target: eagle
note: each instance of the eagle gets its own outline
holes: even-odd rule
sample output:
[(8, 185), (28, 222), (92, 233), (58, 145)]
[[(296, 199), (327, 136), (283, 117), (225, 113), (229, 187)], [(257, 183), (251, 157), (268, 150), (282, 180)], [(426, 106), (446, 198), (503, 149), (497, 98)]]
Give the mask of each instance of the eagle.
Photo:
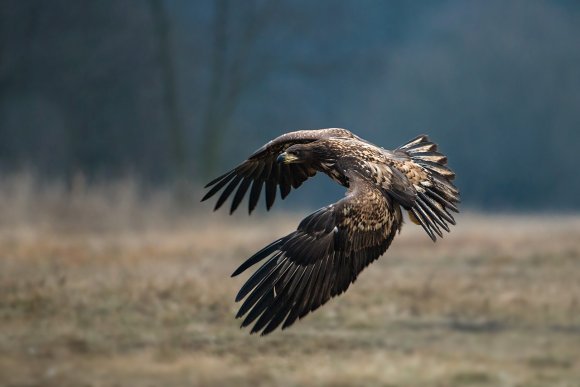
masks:
[(214, 209), (219, 209), (233, 193), (229, 214), (236, 210), (249, 190), (248, 208), (250, 213), (256, 208), (261, 192), (265, 186), (265, 204), (268, 211), (274, 203), (278, 189), (282, 199), (319, 171), (346, 188), (346, 196), (335, 203), (319, 209), (302, 220), (295, 231), (272, 242), (245, 261), (232, 273), (233, 278), (258, 263), (262, 263), (239, 290), (235, 300), (242, 303), (235, 318), (244, 318), (241, 327), (252, 325), (251, 333), (268, 334), (280, 326), (284, 329), (318, 308), (332, 298), (345, 292), (365, 267), (385, 253), (403, 223), (403, 211), (408, 212), (411, 221), (421, 226), (432, 240), (443, 236), (442, 230), (449, 232), (449, 225), (456, 225), (451, 212), (458, 213), (459, 192), (452, 182), (456, 175), (447, 165), (447, 157), (438, 152), (437, 146), (424, 134), (391, 151), (375, 145), (342, 128), (297, 131), (284, 134), (268, 142), (237, 167), (208, 183), (205, 188), (209, 190), (201, 200), (204, 201), (221, 191)]

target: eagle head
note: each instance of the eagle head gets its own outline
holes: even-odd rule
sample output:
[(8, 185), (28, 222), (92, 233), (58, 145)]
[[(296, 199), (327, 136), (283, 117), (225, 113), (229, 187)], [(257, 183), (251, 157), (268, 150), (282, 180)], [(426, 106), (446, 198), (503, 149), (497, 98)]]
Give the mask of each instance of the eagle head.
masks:
[(326, 161), (329, 158), (328, 149), (317, 142), (302, 144), (295, 144), (289, 147), (283, 152), (279, 154), (276, 160), (279, 163), (287, 164), (296, 163), (307, 163), (316, 164), (316, 162)]

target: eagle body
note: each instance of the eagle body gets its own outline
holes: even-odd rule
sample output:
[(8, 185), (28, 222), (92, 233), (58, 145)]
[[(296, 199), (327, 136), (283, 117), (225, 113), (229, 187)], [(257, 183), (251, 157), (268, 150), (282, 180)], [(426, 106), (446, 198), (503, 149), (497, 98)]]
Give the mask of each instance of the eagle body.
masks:
[(244, 317), (242, 327), (254, 324), (251, 331), (266, 334), (281, 326), (285, 328), (334, 297), (345, 291), (363, 269), (386, 251), (403, 223), (402, 210), (408, 211), (411, 220), (421, 226), (433, 241), (456, 222), (450, 212), (458, 212), (459, 192), (452, 182), (456, 175), (447, 167), (447, 159), (424, 134), (392, 151), (386, 150), (360, 138), (345, 129), (333, 128), (297, 131), (285, 134), (269, 142), (255, 152), (242, 164), (206, 185), (209, 189), (202, 202), (222, 190), (214, 209), (218, 209), (234, 193), (229, 213), (236, 210), (249, 190), (248, 208), (250, 213), (255, 209), (261, 192), (265, 191), (266, 209), (270, 209), (274, 202), (278, 188), (282, 199), (319, 171), (347, 189), (345, 197), (335, 203), (319, 209), (302, 220), (295, 231), (271, 243), (245, 261), (233, 274), (234, 277), (257, 263), (263, 263), (250, 277), (239, 291), (235, 301), (243, 301), (236, 317)]

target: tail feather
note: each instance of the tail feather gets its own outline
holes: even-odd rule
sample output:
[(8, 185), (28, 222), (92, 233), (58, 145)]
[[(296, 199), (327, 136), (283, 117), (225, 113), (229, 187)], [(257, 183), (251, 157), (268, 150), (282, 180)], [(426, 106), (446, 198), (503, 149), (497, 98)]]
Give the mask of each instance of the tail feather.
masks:
[(415, 203), (409, 210), (409, 214), (412, 221), (422, 226), (432, 240), (436, 241), (436, 235), (442, 237), (441, 229), (449, 232), (449, 224), (454, 225), (456, 221), (450, 212), (459, 212), (457, 205), (460, 201), (459, 191), (453, 183), (456, 174), (447, 166), (448, 158), (438, 151), (437, 145), (429, 140), (428, 136), (422, 135), (399, 147), (396, 151), (409, 157), (413, 164), (413, 168), (419, 168), (422, 173), (414, 174), (413, 184), (417, 192)]

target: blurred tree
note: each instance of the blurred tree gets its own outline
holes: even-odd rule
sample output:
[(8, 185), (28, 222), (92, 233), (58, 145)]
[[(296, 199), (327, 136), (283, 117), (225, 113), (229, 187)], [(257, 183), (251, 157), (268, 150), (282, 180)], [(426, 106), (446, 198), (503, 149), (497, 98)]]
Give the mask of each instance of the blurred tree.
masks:
[[(0, 169), (7, 172), (26, 165), (39, 170), (42, 176), (74, 176), (79, 170), (90, 178), (132, 173), (151, 182), (168, 181), (197, 167), (192, 180), (203, 180), (240, 159), (239, 149), (249, 149), (282, 132), (300, 128), (344, 126), (385, 147), (396, 146), (419, 132), (429, 132), (448, 154), (466, 203), (520, 208), (579, 207), (580, 181), (577, 177), (575, 149), (580, 149), (580, 3), (571, 0), (539, 1), (379, 1), (364, 3), (336, 0), (278, 2), (271, 0), (181, 0), (117, 1), (72, 2), (65, 0), (4, 0), (0, 2)], [(307, 192), (308, 187), (295, 198), (309, 204), (328, 195), (327, 189)]]
[(172, 31), (169, 18), (163, 0), (150, 0), (152, 15), (155, 26), (155, 30), (159, 47), (159, 59), (163, 82), (163, 99), (168, 125), (167, 125), (170, 135), (171, 153), (173, 160), (176, 173), (180, 180), (185, 178), (186, 174), (187, 157), (186, 140), (184, 132), (184, 124), (180, 112), (178, 100), (177, 79), (174, 62), (174, 55), (172, 51), (172, 41), (171, 37)]
[(201, 170), (204, 178), (212, 176), (215, 172), (225, 135), (229, 127), (230, 121), (242, 95), (252, 84), (265, 76), (271, 64), (266, 62), (253, 60), (251, 50), (259, 35), (264, 32), (269, 17), (274, 8), (275, 1), (269, 0), (262, 4), (258, 2), (239, 2), (233, 3), (228, 0), (215, 0), (214, 5), (214, 16), (212, 30), (212, 36), (213, 42), (210, 65), (211, 71), (211, 80), (209, 85), (206, 111), (202, 127), (201, 160), (204, 166)]

